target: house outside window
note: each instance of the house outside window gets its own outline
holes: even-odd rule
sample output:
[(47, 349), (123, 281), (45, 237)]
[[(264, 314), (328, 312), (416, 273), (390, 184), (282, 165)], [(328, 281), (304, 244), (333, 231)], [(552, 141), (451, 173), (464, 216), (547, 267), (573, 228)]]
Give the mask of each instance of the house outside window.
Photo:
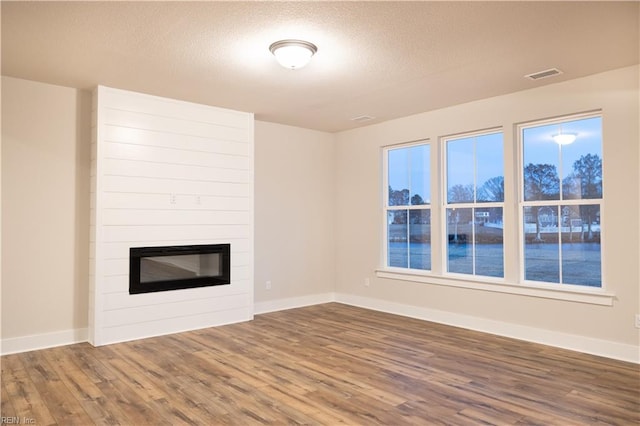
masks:
[[(610, 302), (611, 295), (604, 292), (594, 293), (593, 288), (603, 290), (601, 249), (603, 202), (602, 120), (601, 113), (589, 113), (514, 125), (513, 150), (505, 148), (502, 128), (439, 137), (439, 144), (430, 144), (428, 140), (383, 147), (383, 200), (384, 230), (383, 267), (377, 276), (438, 284), (605, 304)], [(514, 193), (505, 193), (505, 178), (510, 179), (507, 186)], [(515, 261), (505, 266), (505, 258)], [(512, 152), (512, 156), (504, 157), (504, 152)]]
[(446, 189), (445, 200), (446, 272), (451, 273), (504, 278), (503, 212), (504, 208), (504, 177), (503, 136), (500, 129), (486, 132), (467, 134), (443, 138), (444, 151), (446, 156), (445, 165)]
[(385, 162), (386, 194), (385, 198), (386, 238), (385, 262), (388, 267), (413, 269), (425, 271), (431, 269), (431, 200), (430, 191), (431, 183), (430, 160), (430, 144), (423, 142), (395, 147), (389, 147), (384, 150)]

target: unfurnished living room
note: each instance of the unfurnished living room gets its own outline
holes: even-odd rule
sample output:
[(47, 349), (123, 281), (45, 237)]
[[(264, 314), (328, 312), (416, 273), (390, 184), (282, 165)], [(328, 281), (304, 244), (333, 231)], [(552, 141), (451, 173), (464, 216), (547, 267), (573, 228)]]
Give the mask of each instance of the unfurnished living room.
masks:
[(394, 2), (156, 1), (55, 2), (1, 1), (1, 159), (0, 424), (76, 425), (248, 425), (252, 424), (365, 425), (640, 425), (640, 3), (635, 1)]

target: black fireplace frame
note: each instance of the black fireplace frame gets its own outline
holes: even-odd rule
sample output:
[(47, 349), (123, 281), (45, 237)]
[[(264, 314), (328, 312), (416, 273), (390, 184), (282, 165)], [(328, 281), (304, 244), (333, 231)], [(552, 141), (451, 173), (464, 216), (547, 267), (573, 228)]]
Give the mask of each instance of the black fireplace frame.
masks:
[[(192, 245), (172, 246), (150, 247), (134, 247), (130, 248), (129, 270), (129, 294), (138, 294), (203, 287), (209, 286), (226, 285), (231, 284), (230, 261), (230, 244), (208, 244), (206, 245)], [(180, 255), (205, 254), (217, 254), (221, 254), (221, 273), (217, 276), (207, 276), (160, 281), (146, 282), (142, 283), (140, 279), (141, 259), (145, 257), (173, 256)]]

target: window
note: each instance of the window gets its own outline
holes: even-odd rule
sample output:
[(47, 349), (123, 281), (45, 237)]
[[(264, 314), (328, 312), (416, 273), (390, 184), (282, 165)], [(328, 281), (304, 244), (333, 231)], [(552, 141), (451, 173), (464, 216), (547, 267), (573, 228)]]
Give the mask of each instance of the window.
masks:
[(423, 142), (415, 144), (389, 148), (385, 149), (386, 192), (385, 203), (386, 231), (386, 247), (385, 254), (387, 266), (420, 270), (431, 270), (431, 214), (430, 205), (431, 201), (430, 190), (431, 183), (430, 168), (430, 145)]
[(447, 242), (446, 247), (446, 272), (495, 277), (504, 277), (503, 219), (504, 183), (503, 140), (502, 132), (493, 131), (476, 134), (469, 134), (444, 139), (446, 159), (445, 166), (446, 185), (445, 208)]
[(613, 304), (613, 294), (604, 290), (601, 246), (603, 202), (602, 115), (595, 112), (513, 125), (513, 145), (506, 146), (502, 128), (439, 137), (439, 144), (430, 144), (428, 140), (384, 147), (383, 156), (383, 266), (376, 275), (384, 278), (606, 305)]
[(597, 287), (602, 287), (601, 258), (601, 209), (603, 201), (602, 164), (602, 120), (600, 116), (575, 116), (562, 120), (533, 123), (518, 128), (521, 142), (521, 189), (520, 205), (522, 245), (522, 278), (526, 281), (567, 284)]

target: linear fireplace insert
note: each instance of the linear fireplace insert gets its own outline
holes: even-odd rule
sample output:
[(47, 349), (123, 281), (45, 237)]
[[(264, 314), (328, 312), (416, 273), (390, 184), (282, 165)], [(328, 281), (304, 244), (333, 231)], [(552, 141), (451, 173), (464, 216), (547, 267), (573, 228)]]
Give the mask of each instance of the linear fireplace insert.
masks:
[(230, 284), (230, 244), (216, 244), (212, 245), (192, 245), (130, 248), (129, 294), (135, 294), (220, 285)]

